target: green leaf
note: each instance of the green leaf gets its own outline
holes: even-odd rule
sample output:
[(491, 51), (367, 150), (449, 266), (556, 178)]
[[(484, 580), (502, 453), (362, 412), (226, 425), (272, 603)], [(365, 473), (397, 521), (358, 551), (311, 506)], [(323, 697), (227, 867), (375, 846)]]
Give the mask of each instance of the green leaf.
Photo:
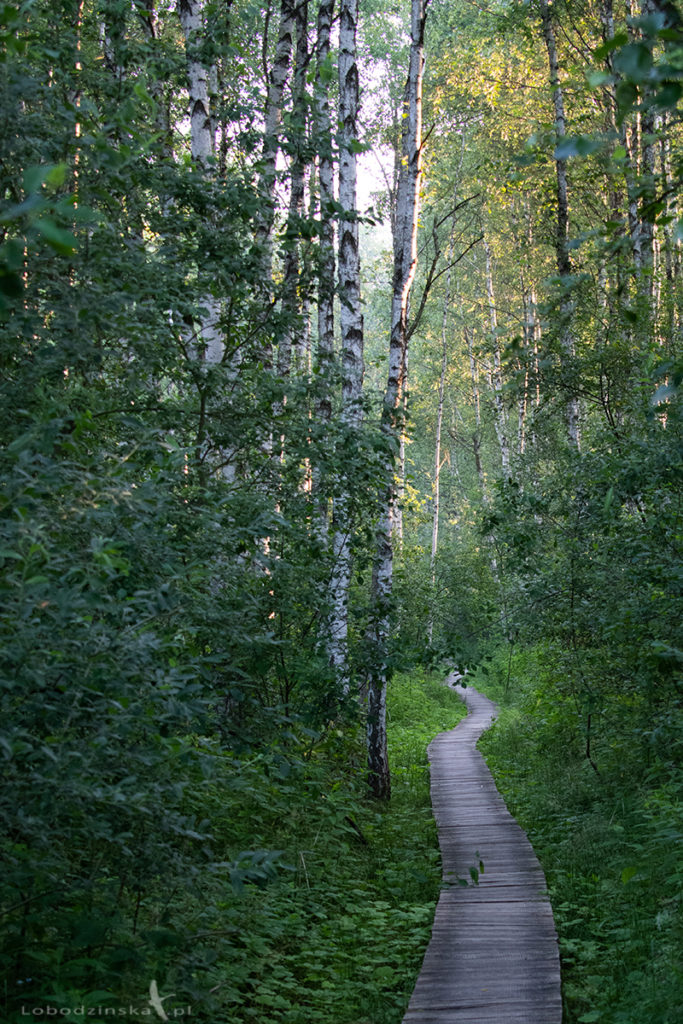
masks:
[(652, 54), (648, 46), (640, 42), (634, 42), (625, 46), (614, 55), (614, 67), (623, 74), (626, 79), (635, 82), (644, 82), (648, 77), (653, 65)]
[(45, 178), (45, 183), (55, 188), (61, 187), (65, 183), (68, 168), (65, 163), (60, 163), (49, 168)]
[(667, 82), (662, 87), (657, 89), (655, 97), (655, 104), (658, 109), (672, 109), (676, 108), (683, 94), (683, 86), (678, 82)]
[(608, 84), (612, 84), (614, 81), (614, 76), (605, 71), (590, 71), (586, 73), (586, 78), (588, 83), (591, 88), (596, 89)]
[(36, 222), (35, 226), (39, 234), (44, 237), (49, 246), (61, 255), (70, 255), (74, 253), (76, 248), (76, 241), (72, 233), (60, 227), (51, 219), (44, 217)]
[(567, 138), (557, 145), (554, 154), (555, 160), (561, 160), (576, 156), (584, 157), (596, 152), (602, 148), (604, 144), (601, 140), (598, 140), (589, 136), (582, 135)]
[(624, 32), (616, 33), (613, 38), (608, 40), (603, 44), (596, 48), (593, 55), (596, 62), (604, 59), (611, 53), (628, 42), (628, 35)]

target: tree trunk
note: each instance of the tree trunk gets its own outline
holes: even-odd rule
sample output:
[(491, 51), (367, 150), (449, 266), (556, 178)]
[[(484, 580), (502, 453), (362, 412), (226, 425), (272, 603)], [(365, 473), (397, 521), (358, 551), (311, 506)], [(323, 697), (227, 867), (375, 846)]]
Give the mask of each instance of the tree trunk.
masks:
[(290, 141), (293, 151), (290, 174), (290, 194), (287, 225), (287, 242), (283, 270), (282, 310), (285, 315), (285, 323), (278, 354), (278, 373), (285, 378), (289, 373), (294, 352), (300, 358), (303, 347), (300, 293), (299, 289), (301, 220), (304, 210), (304, 202), (306, 167), (305, 149), (307, 111), (306, 78), (309, 57), (308, 50), (308, 0), (300, 0), (295, 9), (296, 53), (293, 81), (292, 134)]
[[(319, 153), (319, 214), (321, 223), (318, 289), (318, 359), (324, 386), (334, 355), (334, 278), (335, 270), (333, 209), (335, 200), (332, 143), (332, 130), (327, 72), (330, 50), (330, 33), (333, 17), (335, 0), (320, 0), (318, 11), (317, 26), (315, 105), (315, 123)], [(318, 417), (329, 421), (331, 414), (331, 399), (328, 390), (321, 397), (318, 409)]]
[(493, 285), (491, 254), (488, 241), (484, 241), (486, 264), (486, 284), (489, 309), (493, 359), (493, 365), (489, 372), (489, 384), (494, 402), (495, 416), (494, 423), (500, 451), (503, 476), (506, 481), (511, 478), (507, 416), (503, 400), (503, 388), (500, 347), (498, 335), (497, 315)]
[(472, 441), (472, 447), (477, 475), (484, 504), (488, 504), (490, 499), (485, 475), (481, 459), (481, 404), (476, 361), (471, 330), (465, 326), (464, 333), (469, 357), (472, 391), (475, 413), (475, 430)]
[[(359, 426), (362, 414), (363, 352), (363, 321), (360, 296), (360, 262), (356, 197), (357, 179), (356, 145), (358, 136), (359, 80), (357, 65), (356, 38), (358, 14), (358, 0), (340, 0), (339, 70), (339, 119), (340, 123), (339, 204), (343, 211), (340, 218), (338, 259), (340, 299), (340, 322), (342, 349), (342, 421), (351, 432)], [(333, 516), (333, 545), (334, 563), (330, 589), (332, 611), (328, 647), (329, 660), (338, 678), (342, 692), (347, 693), (350, 685), (347, 658), (348, 620), (348, 601), (352, 564), (348, 496), (343, 492), (335, 502)]]
[(282, 116), (284, 90), (289, 72), (296, 28), (295, 0), (281, 0), (280, 19), (274, 62), (268, 75), (268, 84), (264, 115), (264, 135), (262, 153), (262, 168), (258, 185), (262, 206), (257, 216), (256, 236), (262, 247), (261, 262), (263, 274), (262, 285), (265, 295), (270, 296), (272, 281), (272, 233), (275, 210), (274, 194), (276, 179), (276, 164), (279, 147), (279, 128)]
[[(436, 563), (439, 534), (441, 459), (441, 446), (445, 389), (445, 381), (448, 362), (448, 317), (451, 298), (453, 241), (455, 226), (455, 214), (454, 212), (447, 256), (448, 267), (443, 306), (441, 335), (442, 353), (437, 414), (434, 464), (432, 530), (430, 562), (432, 597), (427, 631), (429, 644), (433, 644), (433, 633), (436, 593)], [(454, 196), (454, 207), (457, 205)]]
[[(560, 337), (564, 368), (571, 364), (575, 355), (575, 345), (572, 326), (572, 304), (567, 293), (572, 268), (569, 252), (569, 220), (567, 170), (566, 159), (556, 158), (557, 205), (556, 250), (557, 269), (561, 282), (562, 295), (560, 305), (561, 333)], [(558, 146), (566, 136), (566, 124), (562, 86), (559, 77), (559, 70), (553, 20), (548, 0), (539, 0), (539, 4), (549, 64), (549, 78), (553, 96), (555, 119), (555, 134)], [(572, 380), (566, 380), (565, 384), (568, 394), (565, 409), (568, 439), (571, 445), (578, 449), (580, 445), (580, 418), (579, 403)]]
[(393, 577), (393, 551), (391, 531), (392, 510), (395, 502), (395, 462), (402, 423), (400, 397), (405, 375), (408, 339), (408, 321), (411, 290), (417, 266), (417, 233), (420, 185), (422, 174), (422, 84), (424, 65), (424, 33), (426, 17), (426, 0), (412, 0), (409, 70), (404, 93), (402, 143), (402, 158), (397, 189), (391, 331), (388, 379), (383, 402), (382, 425), (387, 441), (386, 486), (377, 537), (377, 549), (373, 573), (373, 621), (371, 627), (372, 654), (368, 680), (368, 711), (367, 728), (369, 785), (374, 796), (386, 799), (391, 795), (386, 736), (386, 690), (390, 673), (389, 662), (390, 609)]
[(408, 402), (407, 380), (408, 376), (408, 365), (406, 360), (404, 367), (404, 371), (399, 400), (400, 410), (399, 420), (401, 425), (399, 437), (399, 450), (396, 477), (396, 493), (392, 511), (392, 534), (398, 552), (402, 551), (404, 535), (403, 512), (403, 504), (405, 493), (406, 461), (406, 446), (407, 440), (406, 429)]
[[(642, 169), (639, 189), (640, 197), (640, 228), (642, 267), (640, 290), (645, 300), (652, 322), (656, 323), (658, 311), (654, 302), (655, 250), (656, 243), (653, 206), (656, 200), (655, 119), (655, 112), (651, 103), (652, 91), (646, 84), (643, 88), (643, 110), (640, 116), (641, 124)], [(653, 0), (641, 0), (640, 9), (641, 16), (645, 17), (656, 13), (656, 7)]]
[[(192, 160), (208, 179), (210, 175), (210, 160), (214, 153), (215, 142), (210, 109), (209, 88), (209, 72), (200, 58), (199, 53), (204, 33), (203, 0), (179, 0), (178, 9), (186, 46), (191, 135), (190, 139)], [(200, 299), (202, 308), (191, 347), (198, 358), (209, 364), (220, 364), (224, 354), (223, 334), (220, 324), (220, 301), (208, 292)]]
[[(332, 414), (331, 373), (334, 361), (334, 303), (335, 281), (334, 224), (334, 177), (328, 67), (330, 52), (330, 34), (335, 0), (320, 0), (317, 13), (316, 68), (314, 99), (314, 121), (318, 154), (318, 169), (319, 195), (317, 212), (320, 220), (317, 297), (317, 342), (316, 365), (318, 372), (319, 390), (315, 411), (317, 422), (329, 425)], [(321, 471), (315, 463), (312, 468), (311, 488), (315, 509), (316, 532), (323, 546), (328, 543), (328, 496), (321, 493)]]

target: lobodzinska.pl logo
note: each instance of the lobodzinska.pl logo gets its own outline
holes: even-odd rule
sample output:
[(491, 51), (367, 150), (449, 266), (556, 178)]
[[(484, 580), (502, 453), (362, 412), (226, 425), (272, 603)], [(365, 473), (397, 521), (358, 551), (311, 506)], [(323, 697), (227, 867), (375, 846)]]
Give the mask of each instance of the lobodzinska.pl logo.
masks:
[(161, 998), (155, 979), (150, 984), (148, 1004), (141, 1007), (132, 1005), (116, 1007), (106, 1006), (92, 1006), (60, 1007), (49, 1005), (29, 1008), (25, 1006), (21, 1006), (21, 1016), (31, 1018), (35, 1021), (44, 1019), (61, 1020), (92, 1018), (133, 1018), (153, 1018), (168, 1021), (192, 1016), (191, 1006), (165, 1008), (164, 1002), (172, 997), (174, 993)]

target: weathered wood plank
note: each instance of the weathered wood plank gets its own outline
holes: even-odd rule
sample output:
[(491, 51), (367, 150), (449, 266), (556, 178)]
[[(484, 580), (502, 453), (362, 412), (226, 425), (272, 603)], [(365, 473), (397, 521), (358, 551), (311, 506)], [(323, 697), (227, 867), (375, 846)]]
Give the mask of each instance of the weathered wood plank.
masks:
[[(475, 744), (496, 715), (495, 704), (471, 688), (463, 689), (452, 677), (447, 680), (467, 703), (469, 714), (454, 730), (438, 735), (429, 747), (432, 803), (439, 833), (444, 881), (452, 883), (443, 890), (436, 909), (431, 939), (417, 983), (403, 1024), (560, 1024), (562, 1017), (557, 939), (543, 872), (526, 835), (510, 815)], [(470, 867), (479, 872), (477, 885), (471, 883)], [(468, 886), (455, 884), (458, 878), (468, 880)]]

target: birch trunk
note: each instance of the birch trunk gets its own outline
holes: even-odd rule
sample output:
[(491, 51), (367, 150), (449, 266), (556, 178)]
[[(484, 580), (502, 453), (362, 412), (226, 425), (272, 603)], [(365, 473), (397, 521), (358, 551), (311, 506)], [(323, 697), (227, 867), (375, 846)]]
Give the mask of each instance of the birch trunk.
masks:
[(510, 448), (508, 434), (507, 416), (503, 399), (503, 386), (500, 347), (498, 335), (498, 326), (493, 283), (491, 255), (489, 244), (485, 239), (484, 243), (486, 263), (486, 286), (489, 309), (493, 359), (493, 365), (489, 373), (489, 385), (493, 396), (495, 413), (494, 423), (500, 451), (503, 476), (506, 481), (511, 478), (510, 461)]
[[(448, 362), (448, 318), (451, 300), (452, 268), (451, 262), (453, 250), (455, 223), (455, 214), (454, 212), (447, 254), (448, 271), (447, 272), (443, 307), (441, 332), (442, 352), (436, 430), (433, 487), (433, 504), (430, 564), (432, 598), (427, 632), (429, 644), (433, 644), (433, 632), (435, 612), (436, 588), (436, 560), (438, 549), (440, 508), (441, 446), (445, 389), (445, 381)], [(454, 208), (457, 207), (457, 190), (454, 199)]]
[[(643, 110), (640, 116), (641, 122), (642, 170), (639, 192), (641, 196), (639, 221), (641, 242), (642, 267), (640, 290), (646, 300), (652, 321), (656, 324), (658, 313), (658, 304), (652, 302), (655, 298), (654, 282), (655, 274), (656, 243), (653, 206), (656, 198), (655, 121), (655, 112), (651, 104), (652, 90), (646, 84), (643, 89)], [(640, 7), (641, 16), (645, 17), (656, 13), (655, 3), (650, 0), (642, 0)]]
[(272, 234), (275, 212), (274, 194), (276, 179), (276, 165), (279, 146), (279, 129), (282, 116), (284, 90), (289, 73), (296, 28), (295, 0), (282, 0), (277, 42), (274, 60), (268, 76), (267, 94), (264, 112), (264, 135), (261, 161), (262, 169), (259, 177), (258, 188), (263, 205), (257, 217), (256, 236), (262, 247), (261, 263), (263, 273), (262, 286), (265, 294), (270, 295), (272, 283)]
[(474, 353), (473, 339), (471, 330), (465, 326), (465, 338), (468, 350), (472, 391), (475, 413), (475, 431), (472, 441), (472, 448), (475, 461), (475, 465), (484, 504), (488, 505), (490, 500), (486, 478), (483, 468), (481, 457), (481, 403), (476, 360)]
[[(566, 159), (556, 159), (557, 204), (556, 249), (556, 261), (558, 274), (561, 280), (562, 296), (560, 304), (561, 332), (560, 338), (565, 368), (572, 362), (575, 354), (575, 345), (571, 322), (572, 316), (572, 305), (567, 295), (568, 279), (572, 271), (568, 245), (569, 237), (569, 220), (567, 170)], [(549, 80), (553, 95), (556, 140), (559, 145), (566, 136), (566, 122), (562, 87), (560, 81), (554, 25), (548, 0), (539, 0), (539, 4), (549, 64)], [(566, 401), (565, 409), (568, 439), (573, 447), (580, 449), (580, 418), (579, 401), (569, 380), (566, 385), (569, 395)]]
[[(342, 356), (342, 422), (350, 432), (359, 427), (362, 412), (363, 354), (363, 322), (360, 297), (360, 262), (356, 197), (357, 179), (356, 145), (358, 136), (359, 80), (357, 64), (356, 40), (358, 13), (358, 0), (340, 0), (339, 68), (339, 119), (340, 123), (339, 204), (342, 209), (339, 230), (339, 250), (338, 254)], [(333, 569), (330, 585), (331, 613), (328, 656), (343, 693), (348, 693), (350, 686), (347, 655), (348, 625), (348, 603), (352, 564), (348, 495), (343, 492), (334, 503), (333, 518)]]
[(527, 283), (523, 270), (520, 274), (520, 282), (522, 295), (524, 320), (523, 345), (524, 349), (523, 360), (524, 377), (523, 390), (518, 400), (518, 452), (521, 457), (526, 452), (530, 401), (530, 388), (532, 381), (532, 373), (535, 379), (537, 372), (535, 364), (537, 358), (536, 353), (537, 300), (533, 283)]
[(299, 289), (300, 263), (300, 225), (304, 207), (306, 164), (304, 153), (307, 113), (307, 101), (305, 85), (309, 57), (308, 50), (308, 0), (300, 0), (295, 9), (296, 54), (293, 81), (293, 95), (292, 114), (294, 137), (292, 141), (294, 150), (290, 169), (290, 194), (287, 223), (287, 249), (284, 257), (282, 308), (286, 321), (278, 355), (278, 373), (285, 378), (290, 372), (293, 353), (300, 356), (303, 346), (301, 308)]
[[(315, 123), (319, 149), (319, 161), (320, 219), (321, 223), (318, 295), (318, 360), (324, 384), (334, 356), (334, 278), (335, 270), (333, 209), (335, 200), (332, 143), (332, 130), (327, 72), (330, 50), (330, 33), (334, 12), (335, 0), (320, 0), (317, 19), (316, 75), (315, 98)], [(322, 396), (318, 409), (319, 417), (329, 421), (331, 414), (331, 399), (328, 391)]]
[[(209, 87), (209, 71), (200, 58), (199, 52), (204, 32), (202, 0), (179, 0), (178, 9), (186, 47), (191, 136), (191, 155), (193, 160), (208, 179), (210, 172), (209, 164), (214, 152), (214, 136), (210, 110)], [(198, 357), (211, 364), (221, 363), (224, 354), (223, 335), (220, 326), (220, 302), (212, 295), (208, 293), (201, 298), (201, 310), (192, 347)]]
[(442, 344), (442, 352), (435, 443), (433, 490), (432, 532), (431, 541), (430, 565), (432, 596), (427, 633), (429, 645), (432, 646), (435, 612), (436, 590), (436, 561), (438, 549), (440, 508), (441, 448), (445, 387), (445, 382), (448, 360), (447, 334), (448, 316), (450, 302), (451, 274), (450, 268), (447, 275), (446, 288), (443, 308), (441, 340)]
[[(334, 302), (335, 282), (334, 223), (333, 214), (335, 197), (328, 71), (330, 52), (330, 36), (335, 0), (320, 0), (317, 16), (316, 57), (316, 73), (314, 99), (314, 122), (317, 139), (319, 192), (318, 211), (320, 225), (317, 308), (317, 365), (320, 389), (315, 411), (317, 420), (328, 425), (332, 416), (331, 374), (334, 358)], [(328, 543), (328, 498), (321, 493), (321, 474), (318, 466), (314, 464), (312, 472), (312, 492), (316, 510), (315, 517), (317, 534), (324, 547)]]
[(405, 375), (408, 339), (407, 331), (411, 290), (417, 266), (417, 232), (420, 186), (422, 174), (422, 84), (424, 65), (424, 35), (426, 16), (426, 0), (411, 0), (411, 40), (408, 72), (403, 104), (402, 157), (397, 188), (391, 332), (388, 379), (383, 402), (382, 427), (387, 439), (386, 487), (377, 535), (377, 549), (373, 573), (373, 621), (371, 627), (372, 656), (368, 680), (368, 713), (367, 726), (369, 783), (374, 797), (387, 799), (391, 793), (386, 738), (386, 690), (390, 672), (388, 645), (390, 629), (390, 608), (393, 578), (393, 551), (391, 531), (392, 510), (395, 502), (395, 456), (402, 427), (400, 405), (400, 394)]
[(407, 380), (408, 374), (408, 366), (406, 361), (400, 392), (399, 402), (400, 410), (399, 419), (400, 423), (399, 448), (396, 481), (396, 493), (392, 511), (392, 534), (398, 550), (402, 552), (404, 535), (403, 514), (403, 503), (405, 495), (406, 460), (406, 448), (407, 440), (406, 429), (408, 402)]

